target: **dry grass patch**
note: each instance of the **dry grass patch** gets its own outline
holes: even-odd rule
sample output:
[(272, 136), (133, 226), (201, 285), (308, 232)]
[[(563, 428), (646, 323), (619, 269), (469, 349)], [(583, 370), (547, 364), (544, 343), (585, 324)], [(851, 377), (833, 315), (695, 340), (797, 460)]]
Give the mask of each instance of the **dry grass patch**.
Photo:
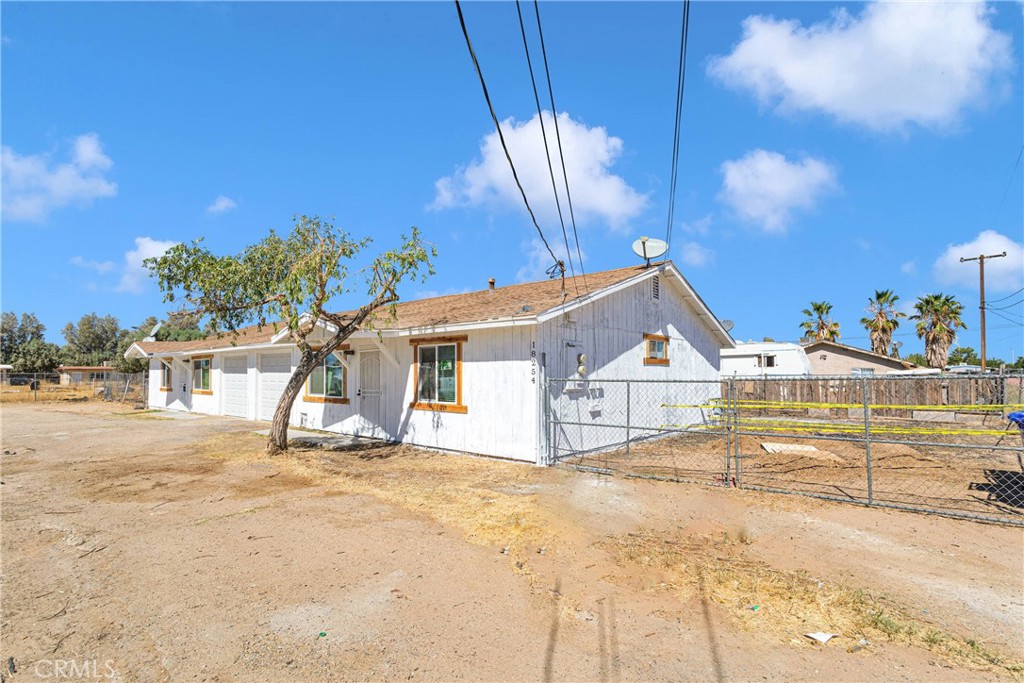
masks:
[(652, 587), (672, 592), (681, 599), (701, 599), (718, 604), (743, 627), (792, 644), (810, 644), (804, 633), (820, 631), (840, 634), (851, 651), (863, 639), (869, 642), (883, 640), (928, 649), (952, 664), (988, 670), (1002, 670), (1019, 678), (1024, 672), (1024, 662), (1005, 657), (975, 640), (946, 633), (910, 616), (910, 612), (890, 599), (845, 586), (828, 583), (804, 572), (778, 570), (764, 562), (746, 557), (745, 547), (750, 541), (743, 529), (735, 529), (700, 535), (664, 534), (644, 529), (637, 532), (610, 538), (603, 546), (621, 564), (648, 568), (663, 579)]
[(399, 444), (376, 443), (362, 444), (345, 450), (305, 449), (293, 447), (284, 455), (271, 458), (263, 453), (267, 437), (235, 433), (216, 436), (204, 442), (199, 451), (204, 456), (240, 462), (267, 462), (307, 478), (311, 484), (327, 488), (330, 493), (370, 495), (385, 502), (419, 514), (424, 514), (438, 522), (459, 529), (471, 542), (507, 547), (510, 554), (519, 555), (551, 542), (553, 536), (538, 509), (535, 495), (527, 487), (536, 480), (535, 469), (518, 464), (461, 455), (448, 455)]

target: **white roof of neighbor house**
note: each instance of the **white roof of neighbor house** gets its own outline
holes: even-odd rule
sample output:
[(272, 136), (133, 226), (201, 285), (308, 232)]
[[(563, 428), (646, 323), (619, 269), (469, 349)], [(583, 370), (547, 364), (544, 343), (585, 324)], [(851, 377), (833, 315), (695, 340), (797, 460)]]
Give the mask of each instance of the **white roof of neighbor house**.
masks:
[(764, 353), (777, 353), (783, 351), (802, 351), (802, 347), (798, 344), (789, 342), (746, 342), (738, 341), (735, 348), (729, 349), (722, 349), (721, 355), (733, 357), (740, 356), (756, 355)]

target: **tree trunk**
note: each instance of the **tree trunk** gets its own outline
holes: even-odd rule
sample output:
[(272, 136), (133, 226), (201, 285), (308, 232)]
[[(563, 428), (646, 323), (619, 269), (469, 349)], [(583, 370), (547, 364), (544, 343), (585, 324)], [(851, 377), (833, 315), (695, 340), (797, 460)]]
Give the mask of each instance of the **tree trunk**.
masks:
[(292, 406), (303, 387), (307, 378), (317, 363), (315, 355), (310, 351), (303, 353), (299, 363), (289, 380), (276, 407), (271, 427), (266, 450), (267, 455), (273, 456), (286, 451), (288, 447), (288, 440), (287, 433)]

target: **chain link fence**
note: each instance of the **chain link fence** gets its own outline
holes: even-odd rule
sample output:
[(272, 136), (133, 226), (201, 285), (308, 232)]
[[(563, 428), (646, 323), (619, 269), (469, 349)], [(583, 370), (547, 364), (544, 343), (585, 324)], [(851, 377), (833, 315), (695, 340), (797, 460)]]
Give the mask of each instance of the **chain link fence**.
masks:
[(1024, 410), (1024, 375), (933, 375), (923, 376), (731, 378), (717, 382), (677, 382), (626, 380), (548, 380), (545, 409), (550, 460), (582, 468), (626, 475), (731, 486), (1024, 525), (1024, 426), (1012, 419)]
[(148, 395), (148, 372), (130, 374), (111, 371), (109, 372), (15, 373), (4, 372), (0, 379), (0, 403), (97, 400), (121, 402), (144, 406)]

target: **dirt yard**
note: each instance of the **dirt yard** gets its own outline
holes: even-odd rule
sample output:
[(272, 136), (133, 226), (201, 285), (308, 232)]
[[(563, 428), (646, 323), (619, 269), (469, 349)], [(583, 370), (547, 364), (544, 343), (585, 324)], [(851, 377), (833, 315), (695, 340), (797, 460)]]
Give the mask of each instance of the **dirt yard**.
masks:
[[(337, 451), (303, 450), (268, 460), (254, 431), (262, 425), (226, 418), (134, 413), (107, 403), (2, 406), (2, 631), (0, 653), (5, 680), (232, 681), (395, 680), (1006, 680), (1024, 675), (1024, 533), (1018, 529), (769, 494), (602, 476), (380, 445)], [(839, 635), (820, 645), (803, 634), (820, 631)]]

